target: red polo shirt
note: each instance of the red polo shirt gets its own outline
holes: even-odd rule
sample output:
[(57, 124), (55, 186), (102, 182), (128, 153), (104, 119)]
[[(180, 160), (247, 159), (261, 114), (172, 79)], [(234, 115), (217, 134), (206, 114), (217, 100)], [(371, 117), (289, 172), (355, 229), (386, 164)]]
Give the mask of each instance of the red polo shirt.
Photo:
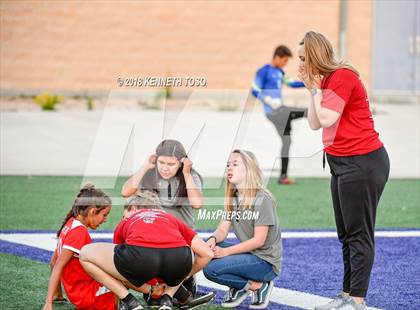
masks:
[(366, 154), (378, 149), (384, 145), (379, 139), (379, 134), (375, 131), (373, 119), (369, 107), (369, 102), (366, 90), (359, 76), (351, 70), (345, 69), (338, 69), (322, 80), (321, 86), (323, 97), (321, 104), (322, 107), (338, 112), (342, 115), (335, 124), (328, 128), (323, 128), (323, 139), (324, 149), (327, 154), (338, 156), (349, 156)]

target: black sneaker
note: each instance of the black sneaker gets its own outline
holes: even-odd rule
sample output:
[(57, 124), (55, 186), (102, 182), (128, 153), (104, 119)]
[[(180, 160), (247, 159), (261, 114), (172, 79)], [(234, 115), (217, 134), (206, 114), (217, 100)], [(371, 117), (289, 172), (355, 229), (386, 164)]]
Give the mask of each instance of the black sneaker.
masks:
[(187, 290), (184, 285), (181, 285), (176, 292), (173, 297), (173, 302), (174, 306), (177, 306), (177, 302), (178, 303), (182, 305), (186, 304), (192, 300), (193, 299), (193, 295), (191, 291)]
[(197, 292), (197, 284), (195, 276), (195, 274), (188, 279), (184, 281), (182, 285), (189, 291), (192, 293), (193, 297), (195, 297)]
[(156, 309), (160, 307), (160, 298), (158, 298), (156, 299), (151, 297), (151, 294), (147, 300), (147, 304), (149, 308)]
[(194, 309), (199, 306), (206, 304), (213, 300), (215, 298), (216, 294), (215, 292), (211, 292), (205, 295), (199, 296), (191, 300), (187, 303), (183, 305), (179, 305), (179, 310)]
[(141, 310), (145, 309), (143, 307), (137, 299), (133, 298), (128, 302), (123, 302), (121, 299), (120, 304), (120, 309), (129, 310)]
[(160, 299), (160, 305), (159, 310), (173, 310), (173, 304), (172, 299), (169, 295), (165, 294)]

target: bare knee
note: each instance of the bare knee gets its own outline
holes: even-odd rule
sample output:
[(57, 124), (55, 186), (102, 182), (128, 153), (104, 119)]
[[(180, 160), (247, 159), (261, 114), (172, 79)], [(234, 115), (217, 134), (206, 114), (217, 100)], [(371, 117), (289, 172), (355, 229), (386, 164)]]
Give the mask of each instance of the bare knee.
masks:
[(80, 252), (79, 257), (80, 262), (88, 262), (89, 260), (89, 256), (91, 245), (92, 244), (88, 244), (84, 246), (83, 246)]

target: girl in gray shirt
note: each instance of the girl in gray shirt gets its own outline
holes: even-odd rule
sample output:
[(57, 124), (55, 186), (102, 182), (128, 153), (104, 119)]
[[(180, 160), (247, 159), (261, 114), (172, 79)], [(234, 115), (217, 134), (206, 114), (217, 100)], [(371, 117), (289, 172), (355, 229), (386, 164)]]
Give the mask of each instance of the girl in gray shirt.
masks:
[[(193, 163), (187, 156), (184, 146), (178, 140), (167, 140), (160, 142), (156, 149), (155, 154), (150, 155), (145, 162), (133, 176), (124, 183), (122, 190), (122, 196), (128, 197), (134, 194), (139, 190), (149, 190), (157, 193), (162, 208), (168, 213), (178, 218), (194, 230), (195, 226), (194, 214), (193, 209), (201, 208), (203, 204), (202, 183), (202, 178), (192, 167)], [(195, 281), (195, 277), (192, 277), (182, 283), (195, 297), (197, 288)], [(150, 300), (150, 306), (154, 302)]]
[(195, 223), (193, 209), (201, 208), (203, 204), (202, 183), (202, 177), (192, 167), (193, 163), (187, 156), (185, 149), (179, 141), (173, 140), (164, 140), (157, 146), (155, 154), (150, 155), (138, 172), (125, 182), (122, 189), (122, 196), (128, 197), (134, 194), (139, 190), (150, 190), (155, 192), (159, 195), (160, 202), (164, 210), (186, 223), (190, 228), (195, 229)]
[[(203, 271), (208, 280), (230, 287), (222, 303), (223, 307), (235, 307), (241, 304), (252, 292), (253, 300), (250, 309), (264, 309), (268, 305), (271, 292), (273, 288), (273, 279), (280, 274), (282, 254), (281, 236), (276, 209), (277, 204), (272, 195), (262, 187), (262, 172), (255, 157), (252, 152), (241, 150), (234, 150), (230, 156), (227, 166), (227, 182), (225, 208), (222, 218), (214, 234), (206, 241), (213, 251), (215, 257)], [(235, 245), (224, 241), (229, 231), (231, 227), (240, 243)]]

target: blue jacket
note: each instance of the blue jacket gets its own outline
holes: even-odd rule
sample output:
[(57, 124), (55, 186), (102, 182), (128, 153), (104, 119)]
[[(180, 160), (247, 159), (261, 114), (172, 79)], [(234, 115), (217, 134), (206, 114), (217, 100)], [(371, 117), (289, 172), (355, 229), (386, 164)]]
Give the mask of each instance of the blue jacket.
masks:
[(262, 102), (264, 108), (264, 112), (267, 114), (273, 113), (271, 112), (282, 104), (282, 85), (284, 84), (288, 86), (293, 88), (297, 88), (304, 87), (304, 84), (300, 81), (296, 81), (284, 72), (282, 69), (274, 67), (270, 64), (266, 64), (261, 68), (257, 71), (254, 81), (252, 85), (252, 95)]

